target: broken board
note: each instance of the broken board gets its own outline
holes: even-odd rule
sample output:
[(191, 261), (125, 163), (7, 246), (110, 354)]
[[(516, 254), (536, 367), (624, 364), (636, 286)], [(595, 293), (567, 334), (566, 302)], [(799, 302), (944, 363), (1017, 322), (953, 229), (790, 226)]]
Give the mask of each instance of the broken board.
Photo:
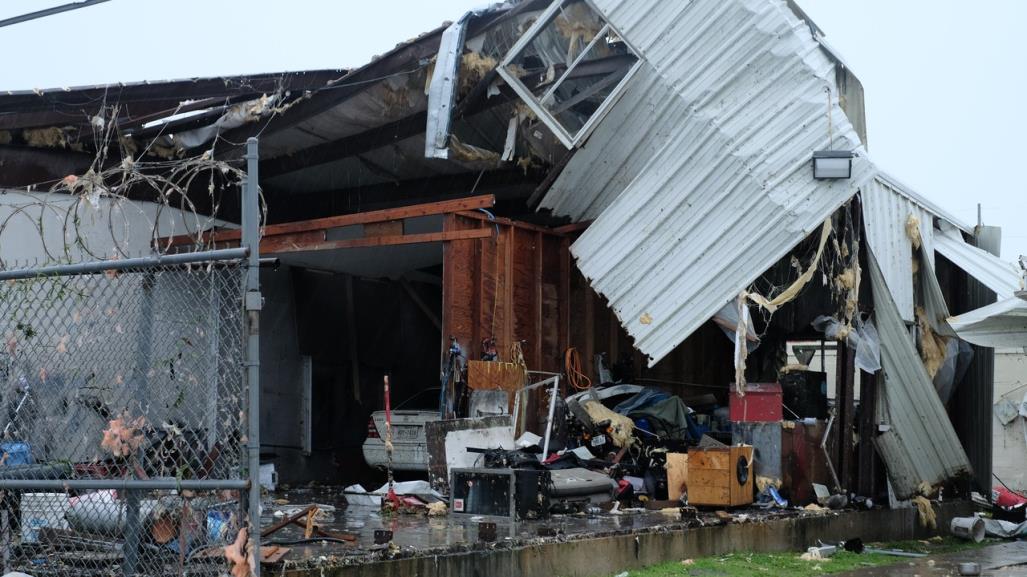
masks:
[(688, 454), (684, 453), (668, 453), (666, 456), (667, 484), (668, 500), (674, 502), (678, 502), (682, 494), (687, 494), (688, 490)]

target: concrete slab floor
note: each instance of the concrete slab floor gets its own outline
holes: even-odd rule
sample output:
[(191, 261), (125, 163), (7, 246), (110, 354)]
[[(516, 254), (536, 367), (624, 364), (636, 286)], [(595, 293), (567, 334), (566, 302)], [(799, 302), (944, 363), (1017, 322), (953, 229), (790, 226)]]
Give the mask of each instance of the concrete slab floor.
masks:
[(981, 566), (981, 576), (1008, 577), (1027, 577), (1027, 541), (1018, 541), (982, 547), (971, 550), (920, 559), (885, 567), (876, 567), (850, 572), (834, 574), (838, 577), (935, 577), (960, 575), (958, 567), (961, 562), (976, 562)]
[[(686, 524), (677, 516), (672, 516), (656, 511), (633, 511), (622, 514), (601, 513), (589, 515), (555, 515), (545, 520), (515, 522), (501, 518), (485, 518), (451, 514), (443, 517), (403, 514), (390, 516), (384, 515), (375, 507), (351, 506), (347, 504), (340, 488), (312, 488), (294, 488), (264, 501), (262, 524), (265, 528), (282, 519), (285, 512), (302, 505), (321, 504), (335, 507), (335, 512), (319, 518), (319, 526), (327, 531), (354, 535), (357, 541), (347, 545), (329, 542), (297, 543), (303, 538), (304, 528), (294, 525), (284, 528), (267, 538), (271, 541), (291, 548), (289, 558), (294, 560), (322, 556), (349, 557), (351, 562), (362, 556), (381, 551), (385, 546), (375, 544), (375, 531), (392, 530), (394, 547), (409, 554), (417, 554), (459, 551), (479, 543), (478, 526), (482, 520), (497, 524), (496, 544), (519, 545), (530, 544), (541, 539), (568, 540), (674, 527), (679, 529)], [(731, 511), (735, 522), (760, 521), (818, 515), (807, 511), (773, 509), (743, 508)], [(701, 513), (699, 523), (691, 522), (695, 526), (707, 526), (723, 524), (713, 510)]]

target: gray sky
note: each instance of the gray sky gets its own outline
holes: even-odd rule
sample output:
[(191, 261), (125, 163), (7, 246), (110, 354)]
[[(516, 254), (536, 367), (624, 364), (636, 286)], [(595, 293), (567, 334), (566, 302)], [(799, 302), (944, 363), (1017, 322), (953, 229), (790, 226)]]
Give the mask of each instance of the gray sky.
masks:
[[(1027, 2), (1019, 0), (981, 0), (970, 5), (958, 0), (798, 0), (864, 83), (867, 97), (869, 145), (872, 158), (888, 172), (973, 225), (978, 201), (983, 205), (984, 223), (1004, 227), (1003, 257), (1010, 260), (1027, 253), (1027, 181), (1022, 173), (1027, 161), (1020, 148), (1027, 121), (1021, 102), (1027, 92), (1027, 69), (1022, 60), (1027, 51)], [(6, 54), (0, 89), (23, 89), (231, 74), (356, 66), (400, 43), (484, 3), (480, 0), (377, 0), (372, 2), (307, 0), (114, 0), (94, 7), (0, 29)], [(70, 0), (4, 0), (0, 6), (0, 19), (59, 4)]]

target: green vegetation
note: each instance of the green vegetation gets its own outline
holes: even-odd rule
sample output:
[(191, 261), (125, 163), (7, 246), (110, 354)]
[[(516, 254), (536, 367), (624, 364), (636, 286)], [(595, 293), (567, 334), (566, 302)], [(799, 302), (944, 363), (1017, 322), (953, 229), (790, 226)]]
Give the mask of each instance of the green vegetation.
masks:
[[(803, 560), (800, 553), (771, 553), (767, 554), (739, 553), (662, 564), (631, 572), (629, 577), (760, 577), (786, 575), (793, 577), (810, 577), (833, 574), (866, 568), (909, 562), (909, 558), (867, 553), (861, 554), (840, 551), (830, 558), (818, 560)], [(927, 541), (912, 541), (867, 545), (874, 548), (891, 549), (932, 554), (943, 554), (980, 546), (972, 542), (949, 538), (937, 538)]]

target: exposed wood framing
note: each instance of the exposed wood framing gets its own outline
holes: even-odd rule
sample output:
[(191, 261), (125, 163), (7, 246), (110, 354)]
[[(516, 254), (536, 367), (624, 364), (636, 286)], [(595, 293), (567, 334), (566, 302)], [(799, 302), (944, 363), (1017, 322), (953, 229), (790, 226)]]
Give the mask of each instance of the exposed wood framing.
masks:
[(444, 232), (451, 233), (473, 230), (495, 232), (498, 227), (498, 234), (486, 239), (448, 242), (444, 250), (443, 313), (443, 347), (448, 347), (448, 336), (456, 336), (469, 360), (480, 358), (481, 339), (496, 336), (500, 360), (509, 360), (512, 343), (523, 341), (522, 348), (528, 369), (559, 372), (567, 336), (561, 333), (561, 319), (569, 318), (566, 299), (559, 297), (569, 271), (561, 262), (561, 251), (565, 244), (563, 237), (541, 227), (502, 219), (491, 220), (476, 213), (459, 213), (446, 216)]
[(854, 353), (846, 346), (838, 346), (836, 355), (838, 416), (836, 424), (838, 433), (838, 475), (844, 489), (851, 490), (856, 455), (852, 441), (854, 432), (855, 412), (855, 378)]
[(493, 232), (487, 229), (381, 236), (373, 236), (361, 238), (331, 241), (327, 240), (308, 242), (297, 240), (297, 235), (283, 235), (262, 239), (260, 249), (262, 254), (281, 254), (293, 252), (305, 252), (357, 248), (404, 245), (486, 238), (492, 236)]
[(860, 370), (860, 415), (858, 432), (860, 440), (858, 454), (859, 473), (857, 477), (857, 493), (862, 496), (877, 497), (877, 457), (872, 439), (877, 435), (876, 410), (877, 386), (877, 375)]
[[(265, 242), (272, 237), (308, 233), (322, 233), (330, 229), (351, 226), (383, 223), (411, 218), (444, 214), (492, 207), (495, 203), (495, 197), (491, 194), (472, 197), (379, 210), (342, 215), (303, 221), (277, 224), (265, 226), (262, 231), (262, 237)], [(206, 243), (217, 243), (237, 241), (242, 237), (239, 229), (215, 231), (201, 235), (201, 240)], [(179, 235), (170, 238), (158, 239), (159, 245), (183, 246), (194, 245), (197, 239), (195, 235)], [(295, 241), (300, 239), (290, 238)]]

